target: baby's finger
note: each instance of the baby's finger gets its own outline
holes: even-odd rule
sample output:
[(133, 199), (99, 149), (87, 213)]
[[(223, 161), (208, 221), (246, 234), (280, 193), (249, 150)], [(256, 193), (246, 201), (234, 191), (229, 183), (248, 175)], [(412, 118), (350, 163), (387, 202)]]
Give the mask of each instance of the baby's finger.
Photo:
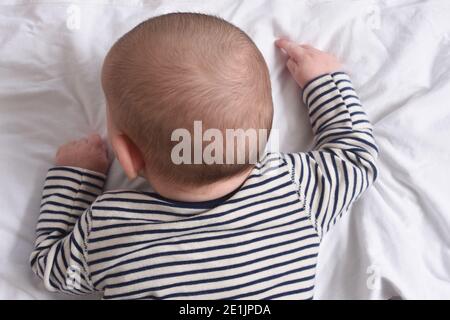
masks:
[(103, 144), (103, 142), (99, 134), (93, 133), (89, 135), (87, 139), (88, 139), (88, 141), (94, 144), (99, 145)]
[(88, 139), (86, 138), (82, 138), (78, 140), (75, 140), (73, 144), (75, 145), (79, 145), (88, 143)]
[(106, 151), (108, 149), (107, 145), (105, 141), (104, 142), (102, 138), (101, 143), (101, 148)]
[(61, 146), (62, 147), (67, 146), (71, 146), (75, 145), (78, 141), (79, 140), (71, 140)]
[(294, 75), (295, 73), (296, 67), (297, 69), (297, 64), (294, 60), (290, 58), (289, 60), (288, 58), (287, 64), (286, 62), (287, 67), (290, 72), (290, 73)]
[(320, 54), (324, 52), (312, 46), (307, 44), (304, 44), (300, 46), (304, 49), (305, 55), (308, 54), (312, 54), (312, 55), (316, 54)]
[(108, 153), (107, 150), (104, 150), (104, 156), (107, 162), (109, 163), (110, 162), (110, 158)]
[(279, 48), (284, 50), (290, 57), (296, 61), (297, 61), (301, 60), (303, 51), (305, 49), (301, 47), (301, 46), (294, 42), (290, 41), (286, 39), (278, 39), (275, 43)]
[(299, 46), (301, 47), (308, 50), (319, 51), (319, 50), (308, 44), (303, 44)]
[(108, 159), (108, 149), (106, 143), (101, 142), (103, 143), (100, 146), (99, 144), (99, 149), (101, 153), (105, 154)]

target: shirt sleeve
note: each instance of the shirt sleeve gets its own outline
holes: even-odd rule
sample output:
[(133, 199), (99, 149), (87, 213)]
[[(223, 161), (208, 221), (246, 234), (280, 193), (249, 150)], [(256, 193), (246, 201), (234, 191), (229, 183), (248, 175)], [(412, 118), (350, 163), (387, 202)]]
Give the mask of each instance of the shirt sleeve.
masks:
[(339, 217), (348, 210), (354, 202), (377, 178), (376, 160), (378, 155), (378, 148), (374, 139), (372, 127), (351, 82), (348, 75), (341, 72), (320, 76), (310, 82), (303, 90), (303, 101), (307, 105), (311, 124), (314, 135), (314, 146), (312, 152), (287, 154), (286, 158), (292, 171), (292, 178), (297, 186), (306, 210), (310, 217), (320, 237), (329, 230)]
[(51, 291), (59, 291), (72, 294), (86, 294), (95, 291), (91, 281), (87, 261), (87, 241), (90, 230), (91, 217), (90, 206), (101, 193), (105, 182), (105, 175), (85, 169), (70, 167), (53, 167), (48, 172), (44, 186), (39, 219), (37, 225), (35, 246), (30, 258), (30, 262), (32, 269), (44, 282), (47, 289)]

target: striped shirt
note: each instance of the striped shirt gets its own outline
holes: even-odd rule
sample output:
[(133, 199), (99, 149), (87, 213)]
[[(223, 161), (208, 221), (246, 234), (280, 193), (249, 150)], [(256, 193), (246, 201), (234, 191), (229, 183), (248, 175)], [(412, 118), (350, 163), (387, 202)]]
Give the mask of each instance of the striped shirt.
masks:
[(49, 290), (75, 294), (102, 292), (104, 299), (312, 299), (319, 244), (322, 237), (374, 181), (377, 175), (375, 162), (378, 152), (372, 133), (372, 128), (347, 75), (340, 72), (322, 76), (310, 82), (303, 91), (303, 100), (308, 108), (315, 139), (314, 151), (288, 154), (280, 153), (269, 153), (257, 164), (244, 184), (236, 191), (220, 199), (203, 202), (183, 202), (170, 200), (157, 194), (132, 190), (119, 190), (102, 193), (106, 176), (85, 169), (70, 167), (54, 167), (49, 170), (44, 187), (35, 245), (30, 260), (33, 271), (42, 279)]

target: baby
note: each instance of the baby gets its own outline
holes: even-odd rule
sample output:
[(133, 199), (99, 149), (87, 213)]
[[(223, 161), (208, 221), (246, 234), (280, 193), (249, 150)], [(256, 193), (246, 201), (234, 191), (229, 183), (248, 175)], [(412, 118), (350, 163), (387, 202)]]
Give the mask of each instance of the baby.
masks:
[[(234, 144), (240, 135), (220, 141), (228, 129), (250, 132), (254, 130), (270, 132), (273, 110), (269, 72), (262, 55), (249, 37), (242, 30), (219, 18), (201, 14), (175, 13), (152, 18), (142, 23), (126, 34), (112, 47), (105, 60), (102, 73), (102, 83), (107, 102), (108, 136), (116, 157), (130, 180), (142, 175), (156, 191), (151, 193), (132, 190), (102, 191), (109, 165), (106, 146), (97, 134), (63, 145), (58, 150), (54, 167), (49, 170), (45, 183), (34, 251), (31, 256), (31, 268), (42, 279), (49, 290), (77, 294), (100, 292), (107, 299), (313, 299), (315, 271), (319, 246), (322, 237), (376, 179), (377, 171), (375, 161), (378, 153), (371, 126), (347, 74), (340, 72), (342, 66), (334, 57), (307, 45), (300, 45), (285, 39), (276, 40), (276, 45), (288, 56), (287, 67), (302, 90), (302, 98), (308, 109), (315, 140), (314, 151), (288, 154), (264, 152), (265, 139), (257, 135), (257, 148), (250, 148), (251, 134), (245, 136), (245, 144)], [(195, 122), (213, 133), (199, 144), (215, 161), (205, 158), (195, 165), (193, 152), (179, 151), (180, 136), (173, 132), (196, 134)], [(216, 147), (206, 151), (213, 139)], [(196, 147), (191, 139), (186, 145)]]

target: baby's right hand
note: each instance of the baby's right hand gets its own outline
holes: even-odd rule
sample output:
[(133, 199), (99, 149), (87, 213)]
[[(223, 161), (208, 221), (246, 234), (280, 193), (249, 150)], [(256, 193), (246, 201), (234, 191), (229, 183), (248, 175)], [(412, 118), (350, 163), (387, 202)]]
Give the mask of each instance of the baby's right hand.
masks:
[(109, 166), (109, 162), (106, 145), (98, 134), (91, 134), (86, 138), (69, 142), (59, 147), (55, 159), (55, 166), (68, 166), (86, 169), (104, 174), (107, 173)]
[(314, 48), (308, 45), (301, 45), (285, 39), (278, 39), (275, 43), (279, 48), (284, 50), (289, 57), (287, 64), (289, 70), (293, 77), (302, 89), (310, 81), (322, 75), (335, 72), (342, 69), (342, 64), (332, 55)]

